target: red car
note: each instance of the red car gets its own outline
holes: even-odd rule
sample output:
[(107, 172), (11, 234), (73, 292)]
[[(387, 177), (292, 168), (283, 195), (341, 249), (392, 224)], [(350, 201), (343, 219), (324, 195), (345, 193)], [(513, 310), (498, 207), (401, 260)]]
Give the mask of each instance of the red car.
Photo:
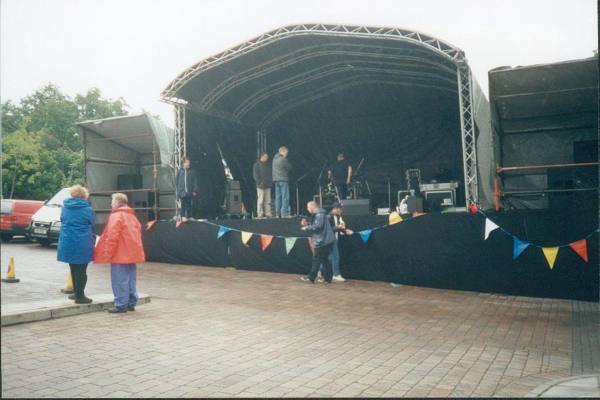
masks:
[(44, 205), (43, 201), (4, 199), (1, 201), (0, 232), (1, 241), (10, 241), (13, 236), (23, 236), (28, 237), (28, 230), (32, 215)]

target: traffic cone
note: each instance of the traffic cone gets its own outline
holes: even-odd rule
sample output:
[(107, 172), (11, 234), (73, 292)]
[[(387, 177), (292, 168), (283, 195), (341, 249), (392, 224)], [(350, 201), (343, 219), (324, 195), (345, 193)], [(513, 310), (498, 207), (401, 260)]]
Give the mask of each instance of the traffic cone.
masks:
[(11, 283), (15, 283), (20, 282), (20, 279), (16, 279), (15, 276), (14, 262), (14, 258), (12, 257), (11, 257), (9, 262), (7, 274), (6, 273), (6, 278), (2, 278), (2, 282)]
[(61, 289), (61, 292), (67, 294), (72, 294), (74, 293), (71, 272), (69, 272), (67, 285), (66, 289)]

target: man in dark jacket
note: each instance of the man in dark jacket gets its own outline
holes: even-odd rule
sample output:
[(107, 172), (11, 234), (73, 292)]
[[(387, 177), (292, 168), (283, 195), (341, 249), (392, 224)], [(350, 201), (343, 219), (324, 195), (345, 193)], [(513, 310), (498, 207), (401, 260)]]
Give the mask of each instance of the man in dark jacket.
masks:
[(287, 147), (281, 146), (274, 158), (272, 168), (272, 177), (275, 187), (275, 214), (284, 218), (288, 218), (291, 217), (289, 209), (289, 174), (293, 168), (287, 158), (289, 151)]
[(316, 202), (310, 201), (307, 205), (307, 210), (312, 216), (310, 224), (303, 218), (301, 222), (302, 226), (302, 230), (310, 232), (312, 239), (312, 245), (314, 249), (312, 260), (312, 268), (309, 275), (300, 279), (305, 282), (309, 282), (313, 283), (317, 277), (319, 267), (323, 262), (324, 268), (324, 274), (325, 282), (332, 283), (332, 266), (329, 257), (333, 247), (334, 239), (334, 235), (333, 230), (328, 220), (324, 209), (319, 207)]
[(258, 161), (253, 165), (253, 177), (256, 183), (257, 191), (257, 218), (271, 218), (271, 187), (273, 182), (272, 175), (272, 167), (268, 161), (268, 153), (262, 152)]
[(176, 176), (176, 186), (177, 196), (180, 201), (180, 208), (179, 213), (181, 222), (187, 222), (188, 218), (192, 217), (192, 197), (195, 196), (198, 190), (195, 170), (190, 169), (190, 159), (185, 156), (182, 160), (182, 164), (183, 168), (179, 169)]

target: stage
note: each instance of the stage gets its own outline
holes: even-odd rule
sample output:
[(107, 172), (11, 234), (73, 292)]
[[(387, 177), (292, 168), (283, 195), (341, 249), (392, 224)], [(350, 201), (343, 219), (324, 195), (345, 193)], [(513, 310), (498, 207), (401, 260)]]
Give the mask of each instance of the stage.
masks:
[[(479, 213), (431, 213), (405, 218), (401, 222), (390, 225), (388, 216), (345, 216), (346, 224), (356, 234), (340, 238), (341, 274), (346, 279), (381, 281), (408, 285), (524, 296), (581, 300), (597, 302), (599, 284), (598, 247), (598, 214), (592, 211), (564, 214), (544, 210), (523, 210)], [(158, 221), (143, 235), (147, 261), (218, 267), (233, 267), (237, 269), (295, 274), (289, 279), (298, 279), (310, 271), (311, 252), (306, 235), (300, 229), (300, 218), (282, 219), (190, 221), (177, 227), (175, 221)], [(497, 229), (491, 230), (486, 241), (485, 234), (496, 225)]]

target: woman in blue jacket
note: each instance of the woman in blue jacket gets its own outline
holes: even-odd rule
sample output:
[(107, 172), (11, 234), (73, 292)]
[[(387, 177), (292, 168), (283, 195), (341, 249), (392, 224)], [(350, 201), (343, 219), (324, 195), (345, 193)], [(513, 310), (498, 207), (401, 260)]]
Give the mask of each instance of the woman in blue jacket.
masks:
[(70, 188), (70, 192), (71, 198), (66, 199), (63, 204), (61, 212), (61, 226), (58, 245), (57, 260), (64, 262), (69, 263), (73, 285), (74, 292), (74, 296), (69, 296), (70, 299), (74, 299), (76, 304), (87, 304), (92, 302), (92, 299), (85, 297), (84, 292), (87, 281), (87, 269), (88, 263), (92, 261), (94, 256), (95, 238), (93, 231), (95, 220), (95, 214), (90, 204), (87, 200), (89, 196), (89, 191), (80, 185), (76, 185)]

